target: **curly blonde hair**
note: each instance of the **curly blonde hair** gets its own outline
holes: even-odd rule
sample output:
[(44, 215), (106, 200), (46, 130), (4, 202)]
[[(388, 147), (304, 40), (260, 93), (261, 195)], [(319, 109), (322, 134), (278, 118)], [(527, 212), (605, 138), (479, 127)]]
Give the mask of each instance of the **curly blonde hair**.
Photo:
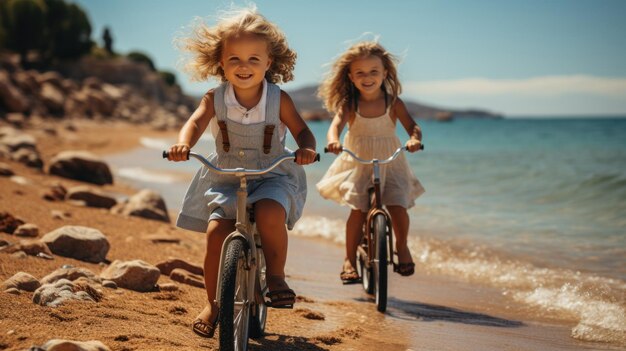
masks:
[(251, 34), (266, 40), (268, 47), (268, 52), (272, 62), (270, 67), (264, 76), (269, 82), (276, 83), (288, 82), (294, 79), (293, 72), (297, 54), (289, 48), (285, 35), (276, 25), (257, 12), (255, 8), (244, 8), (225, 13), (214, 26), (209, 26), (201, 21), (193, 26), (191, 36), (179, 40), (181, 49), (192, 55), (185, 67), (193, 80), (202, 81), (214, 77), (219, 77), (222, 82), (227, 81), (220, 63), (224, 42), (230, 38), (240, 35)]
[(320, 86), (318, 91), (318, 95), (322, 100), (327, 110), (333, 113), (339, 112), (344, 106), (352, 108), (355, 108), (358, 101), (358, 91), (354, 86), (348, 75), (350, 71), (350, 64), (357, 59), (364, 58), (371, 56), (377, 56), (381, 58), (384, 67), (387, 71), (387, 75), (383, 82), (382, 89), (391, 96), (392, 103), (398, 97), (401, 92), (401, 85), (398, 79), (396, 66), (399, 60), (376, 41), (364, 41), (353, 45), (349, 48), (334, 62), (330, 71)]

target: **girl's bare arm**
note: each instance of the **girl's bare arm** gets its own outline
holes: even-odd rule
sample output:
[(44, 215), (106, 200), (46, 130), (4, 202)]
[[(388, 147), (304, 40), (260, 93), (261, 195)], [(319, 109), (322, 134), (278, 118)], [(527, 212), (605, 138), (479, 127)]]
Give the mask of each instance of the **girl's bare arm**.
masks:
[(413, 119), (408, 112), (405, 105), (401, 99), (397, 98), (394, 103), (394, 107), (393, 109), (395, 117), (400, 121), (407, 132), (410, 138), (407, 142), (406, 146), (410, 152), (414, 152), (419, 150), (420, 148), (422, 137), (422, 132), (420, 127)]
[(342, 108), (334, 117), (327, 133), (327, 147), (328, 151), (338, 154), (341, 150), (340, 136), (343, 129), (347, 123), (349, 119), (350, 114), (347, 108)]
[(189, 149), (195, 145), (215, 114), (213, 102), (213, 92), (211, 91), (204, 95), (199, 105), (187, 121), (180, 130), (177, 143), (170, 147), (168, 159), (170, 160), (177, 161), (186, 160)]
[(299, 148), (296, 152), (296, 163), (303, 165), (314, 162), (316, 154), (316, 142), (315, 137), (297, 111), (290, 96), (285, 92), (281, 90), (280, 109), (280, 119), (287, 127), (293, 136)]

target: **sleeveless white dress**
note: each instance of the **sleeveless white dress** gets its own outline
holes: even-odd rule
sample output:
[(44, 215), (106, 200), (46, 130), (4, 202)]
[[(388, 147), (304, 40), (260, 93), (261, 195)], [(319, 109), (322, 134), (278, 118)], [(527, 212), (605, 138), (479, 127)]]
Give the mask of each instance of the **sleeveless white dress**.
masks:
[[(372, 165), (364, 165), (356, 162), (346, 153), (342, 153), (333, 162), (326, 173), (316, 185), (322, 197), (364, 212), (369, 209), (368, 189), (373, 186), (372, 177)], [(383, 116), (371, 118), (363, 117), (356, 111), (354, 120), (345, 136), (343, 145), (362, 159), (385, 159), (392, 155), (395, 150), (402, 145), (396, 134), (396, 126), (389, 115), (390, 109), (389, 107)], [(407, 208), (414, 206), (414, 200), (425, 191), (409, 166), (404, 152), (390, 164), (380, 166), (381, 191), (383, 205), (395, 205)]]

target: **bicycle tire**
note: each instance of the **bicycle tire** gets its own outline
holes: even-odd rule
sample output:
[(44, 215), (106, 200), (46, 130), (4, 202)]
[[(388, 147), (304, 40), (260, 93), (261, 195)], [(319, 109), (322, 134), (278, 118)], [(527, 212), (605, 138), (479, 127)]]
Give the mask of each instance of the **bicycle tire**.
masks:
[(378, 312), (385, 312), (387, 303), (387, 284), (388, 276), (387, 267), (388, 263), (387, 246), (387, 220), (385, 215), (379, 213), (375, 215), (373, 222), (373, 234), (375, 245), (375, 253), (373, 269), (374, 273), (375, 289), (375, 298)]
[(247, 351), (248, 342), (250, 305), (247, 299), (248, 288), (247, 275), (245, 268), (245, 257), (244, 253), (245, 247), (243, 239), (239, 238), (235, 238), (229, 242), (226, 251), (226, 256), (223, 263), (221, 280), (220, 311), (219, 317), (220, 323), (220, 350), (225, 351)]
[[(261, 338), (265, 335), (264, 329), (265, 330), (267, 314), (267, 307), (263, 301), (263, 296), (258, 296), (256, 302), (254, 302), (251, 308), (250, 318), (249, 337), (254, 339)], [(257, 277), (255, 289), (262, 294), (267, 290), (266, 271), (266, 261), (261, 247), (257, 247)]]
[[(357, 249), (357, 271), (361, 279), (362, 286), (366, 293), (370, 295), (374, 293), (373, 273), (372, 267), (368, 267), (367, 261), (369, 258), (363, 255), (360, 250)], [(361, 247), (366, 246), (362, 249), (367, 252), (367, 246), (361, 243)]]

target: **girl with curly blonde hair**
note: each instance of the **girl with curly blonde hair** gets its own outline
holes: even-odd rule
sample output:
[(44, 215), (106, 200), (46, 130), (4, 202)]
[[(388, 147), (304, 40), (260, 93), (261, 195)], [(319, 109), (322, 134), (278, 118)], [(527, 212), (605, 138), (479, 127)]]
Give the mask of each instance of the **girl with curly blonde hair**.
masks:
[[(409, 114), (403, 102), (398, 96), (402, 86), (397, 78), (396, 58), (377, 42), (365, 41), (353, 45), (335, 61), (329, 74), (320, 87), (319, 94), (328, 110), (335, 114), (327, 134), (327, 150), (337, 154), (342, 150), (340, 135), (346, 124), (350, 127), (344, 138), (345, 146), (364, 159), (387, 159), (401, 144), (396, 134), (396, 122), (400, 121), (410, 137), (405, 145), (410, 153), (420, 149), (422, 136), (421, 129)], [(361, 281), (356, 270), (356, 250), (363, 234), (362, 230), (369, 207), (368, 190), (371, 186), (372, 166), (357, 163), (348, 154), (343, 154), (335, 160), (321, 180), (317, 184), (317, 188), (323, 197), (351, 207), (351, 211), (346, 226), (346, 255), (340, 277), (345, 285)], [(409, 220), (407, 209), (414, 205), (414, 200), (423, 193), (424, 189), (410, 168), (403, 153), (394, 162), (381, 166), (380, 173), (382, 201), (391, 215), (399, 264), (393, 270), (404, 276), (414, 274), (414, 265), (407, 243)]]
[[(192, 36), (183, 41), (183, 49), (193, 54), (187, 67), (196, 81), (217, 78), (222, 84), (204, 94), (199, 106), (180, 130), (178, 142), (170, 147), (168, 160), (182, 162), (208, 126), (216, 142), (216, 151), (207, 157), (211, 162), (221, 168), (263, 168), (278, 157), (291, 152), (285, 146), (285, 134), (288, 129), (297, 141), (296, 163), (284, 162), (270, 173), (248, 181), (248, 202), (254, 206), (255, 221), (262, 240), (267, 266), (268, 299), (270, 307), (292, 308), (296, 296), (286, 283), (284, 270), (287, 252), (287, 225), (290, 230), (301, 215), (306, 195), (306, 179), (302, 166), (314, 162), (316, 142), (313, 135), (296, 110), (291, 98), (275, 84), (292, 80), (296, 55), (289, 47), (282, 30), (253, 9), (243, 9), (224, 15), (214, 26), (196, 25)], [(193, 332), (204, 337), (212, 337), (215, 331), (218, 309), (215, 301), (219, 260), (223, 240), (235, 229), (236, 207), (236, 191), (240, 183), (236, 178), (214, 175), (201, 168), (194, 178), (185, 196), (177, 221), (177, 227), (207, 233), (207, 244), (204, 262), (204, 278), (208, 302), (192, 325)]]

